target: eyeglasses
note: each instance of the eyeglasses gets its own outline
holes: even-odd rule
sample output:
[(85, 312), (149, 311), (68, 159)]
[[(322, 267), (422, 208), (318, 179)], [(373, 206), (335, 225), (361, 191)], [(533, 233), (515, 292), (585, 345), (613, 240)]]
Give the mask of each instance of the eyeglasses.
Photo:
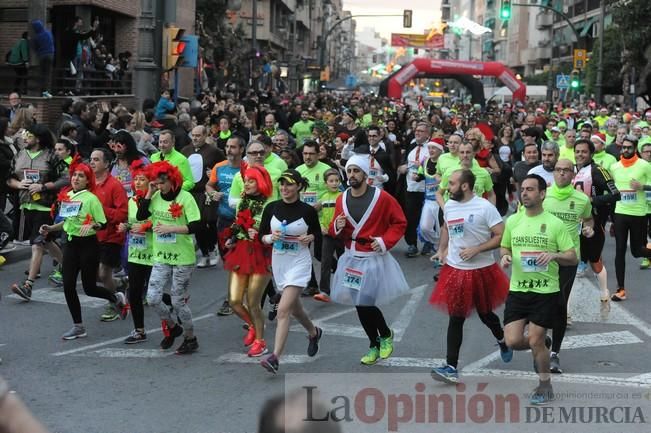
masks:
[(247, 151), (247, 155), (252, 156), (263, 156), (265, 153), (264, 149), (259, 151)]
[(556, 168), (553, 170), (557, 173), (561, 174), (572, 173), (574, 172), (573, 168)]

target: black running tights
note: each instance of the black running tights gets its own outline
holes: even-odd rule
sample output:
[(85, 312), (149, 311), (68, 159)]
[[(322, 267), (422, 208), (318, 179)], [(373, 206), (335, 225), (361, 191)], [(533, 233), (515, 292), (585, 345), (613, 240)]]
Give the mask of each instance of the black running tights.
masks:
[(99, 262), (98, 247), (98, 243), (95, 236), (89, 236), (87, 237), (74, 237), (64, 244), (62, 270), (65, 299), (72, 317), (75, 324), (81, 324), (82, 320), (81, 307), (76, 288), (77, 276), (81, 272), (82, 287), (87, 296), (105, 299), (111, 302), (115, 302), (117, 297), (109, 290), (101, 286), (97, 286), (96, 282)]
[(370, 341), (370, 347), (375, 347), (379, 348), (380, 345), (378, 337), (387, 338), (391, 336), (391, 331), (387, 324), (381, 311), (378, 307), (372, 306), (356, 306), (356, 308), (360, 322), (366, 333)]
[(144, 313), (143, 300), (146, 294), (147, 285), (150, 277), (152, 266), (128, 262), (128, 269), (129, 282), (128, 293), (128, 298), (135, 328), (138, 329), (144, 329)]
[[(459, 354), (463, 338), (463, 327), (466, 317), (450, 316), (447, 333), (447, 352), (446, 361), (448, 365), (456, 368), (458, 363)], [(489, 328), (496, 339), (501, 341), (504, 337), (504, 333), (498, 316), (492, 312), (484, 314), (479, 314), (480, 320)]]

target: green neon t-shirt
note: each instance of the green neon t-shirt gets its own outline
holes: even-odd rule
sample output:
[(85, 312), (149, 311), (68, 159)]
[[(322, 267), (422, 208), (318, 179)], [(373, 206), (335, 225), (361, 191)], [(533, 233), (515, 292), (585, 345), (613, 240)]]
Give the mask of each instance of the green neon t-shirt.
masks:
[(574, 163), (576, 163), (575, 158), (574, 152), (574, 148), (569, 148), (565, 145), (559, 147), (560, 150), (559, 159), (567, 159), (573, 162)]
[(651, 184), (651, 165), (640, 157), (631, 167), (624, 167), (621, 161), (616, 162), (612, 167), (610, 171), (616, 186), (619, 190), (621, 194), (621, 198), (616, 204), (615, 213), (620, 214), (634, 216), (644, 216), (647, 212), (647, 201), (645, 192), (641, 190), (633, 190), (630, 184), (632, 180), (636, 180), (644, 185)]
[(301, 200), (306, 203), (312, 205), (316, 204), (321, 195), (327, 190), (324, 178), (324, 172), (332, 167), (320, 161), (312, 167), (308, 167), (305, 163), (296, 168), (303, 178), (307, 179), (309, 186), (305, 189), (307, 190), (300, 192)]
[[(70, 190), (67, 194), (68, 199), (60, 203), (59, 208), (59, 216), (64, 219), (63, 229), (68, 236), (69, 241), (73, 236), (81, 237), (80, 231), (83, 223), (93, 223), (104, 224), (107, 222), (102, 205), (98, 198), (92, 193), (85, 189), (77, 192)], [(94, 236), (97, 232), (91, 228), (85, 236)]]
[(578, 255), (580, 252), (580, 232), (582, 225), (582, 220), (590, 217), (592, 208), (589, 198), (586, 194), (574, 189), (571, 184), (563, 188), (558, 188), (554, 185), (547, 189), (546, 197), (543, 203), (543, 208), (560, 219), (564, 224), (571, 236), (574, 245)]
[[(488, 192), (493, 190), (493, 184), (491, 176), (486, 169), (481, 167), (477, 164), (473, 163), (471, 171), (475, 176), (475, 183), (473, 191), (477, 196), (482, 197), (484, 193)], [(439, 189), (444, 190), (444, 200), (448, 201), (448, 193), (447, 188), (450, 175), (455, 171), (461, 167), (458, 166), (452, 166), (446, 171), (441, 179)]]
[[(128, 257), (128, 262), (133, 263), (151, 266), (153, 263), (153, 234), (151, 228), (143, 233), (135, 233), (129, 232)], [(136, 218), (138, 208), (137, 203), (132, 197), (128, 203), (128, 220), (129, 224), (142, 224), (144, 221), (138, 221)]]
[[(190, 222), (199, 221), (201, 216), (194, 197), (188, 192), (182, 189), (173, 201), (167, 201), (161, 196), (159, 191), (156, 191), (152, 197), (149, 207), (151, 215), (150, 219), (154, 227), (158, 224), (178, 226), (187, 226)], [(187, 265), (194, 265), (196, 261), (195, 250), (191, 234), (185, 234), (174, 233), (163, 235), (152, 235), (153, 241), (153, 262), (166, 264), (174, 266)], [(176, 218), (171, 214), (170, 208), (173, 202), (181, 206), (181, 215)]]
[(304, 121), (300, 120), (291, 127), (291, 133), (295, 136), (296, 140), (296, 147), (301, 148), (304, 142), (312, 137), (312, 129), (314, 122), (310, 120)]
[(438, 157), (436, 169), (436, 174), (442, 175), (450, 168), (459, 166), (459, 157), (450, 153), (443, 153)]
[(604, 168), (610, 171), (612, 166), (617, 162), (617, 159), (612, 155), (604, 150), (593, 155), (593, 160)]
[(558, 262), (552, 261), (545, 266), (536, 265), (536, 257), (545, 252), (562, 252), (575, 248), (570, 235), (562, 220), (546, 211), (534, 217), (529, 217), (524, 210), (513, 215), (507, 219), (501, 243), (502, 248), (511, 249), (512, 263), (512, 272), (510, 282), (510, 291), (517, 292), (531, 292), (543, 294), (551, 294), (559, 291)]

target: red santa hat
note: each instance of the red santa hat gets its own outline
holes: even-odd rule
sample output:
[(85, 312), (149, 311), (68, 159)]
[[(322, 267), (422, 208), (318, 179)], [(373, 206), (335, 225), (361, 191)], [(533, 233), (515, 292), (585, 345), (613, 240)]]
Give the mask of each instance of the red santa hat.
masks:
[(149, 180), (152, 181), (160, 179), (170, 180), (173, 190), (177, 190), (180, 189), (183, 183), (183, 179), (181, 174), (177, 167), (172, 165), (166, 161), (160, 161), (154, 163), (149, 166), (147, 172)]
[(595, 140), (593, 139), (599, 140), (602, 144), (606, 144), (606, 138), (604, 134), (600, 132), (597, 132), (591, 136), (591, 140)]

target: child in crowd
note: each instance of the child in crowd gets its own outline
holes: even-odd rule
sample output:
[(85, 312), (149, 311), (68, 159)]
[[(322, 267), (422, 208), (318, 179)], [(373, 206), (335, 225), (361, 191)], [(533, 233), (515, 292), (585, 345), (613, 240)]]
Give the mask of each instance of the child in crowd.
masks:
[(328, 235), (328, 229), (334, 217), (335, 205), (337, 199), (342, 193), (341, 188), (341, 179), (338, 170), (334, 169), (329, 169), (324, 172), (323, 178), (326, 185), (326, 190), (319, 199), (320, 206), (319, 219), (323, 235), (323, 239), (321, 259), (320, 293), (314, 295), (314, 299), (324, 302), (329, 302), (331, 274), (336, 267), (336, 261), (334, 257), (335, 251), (339, 257), (343, 252), (343, 244), (338, 240)]

